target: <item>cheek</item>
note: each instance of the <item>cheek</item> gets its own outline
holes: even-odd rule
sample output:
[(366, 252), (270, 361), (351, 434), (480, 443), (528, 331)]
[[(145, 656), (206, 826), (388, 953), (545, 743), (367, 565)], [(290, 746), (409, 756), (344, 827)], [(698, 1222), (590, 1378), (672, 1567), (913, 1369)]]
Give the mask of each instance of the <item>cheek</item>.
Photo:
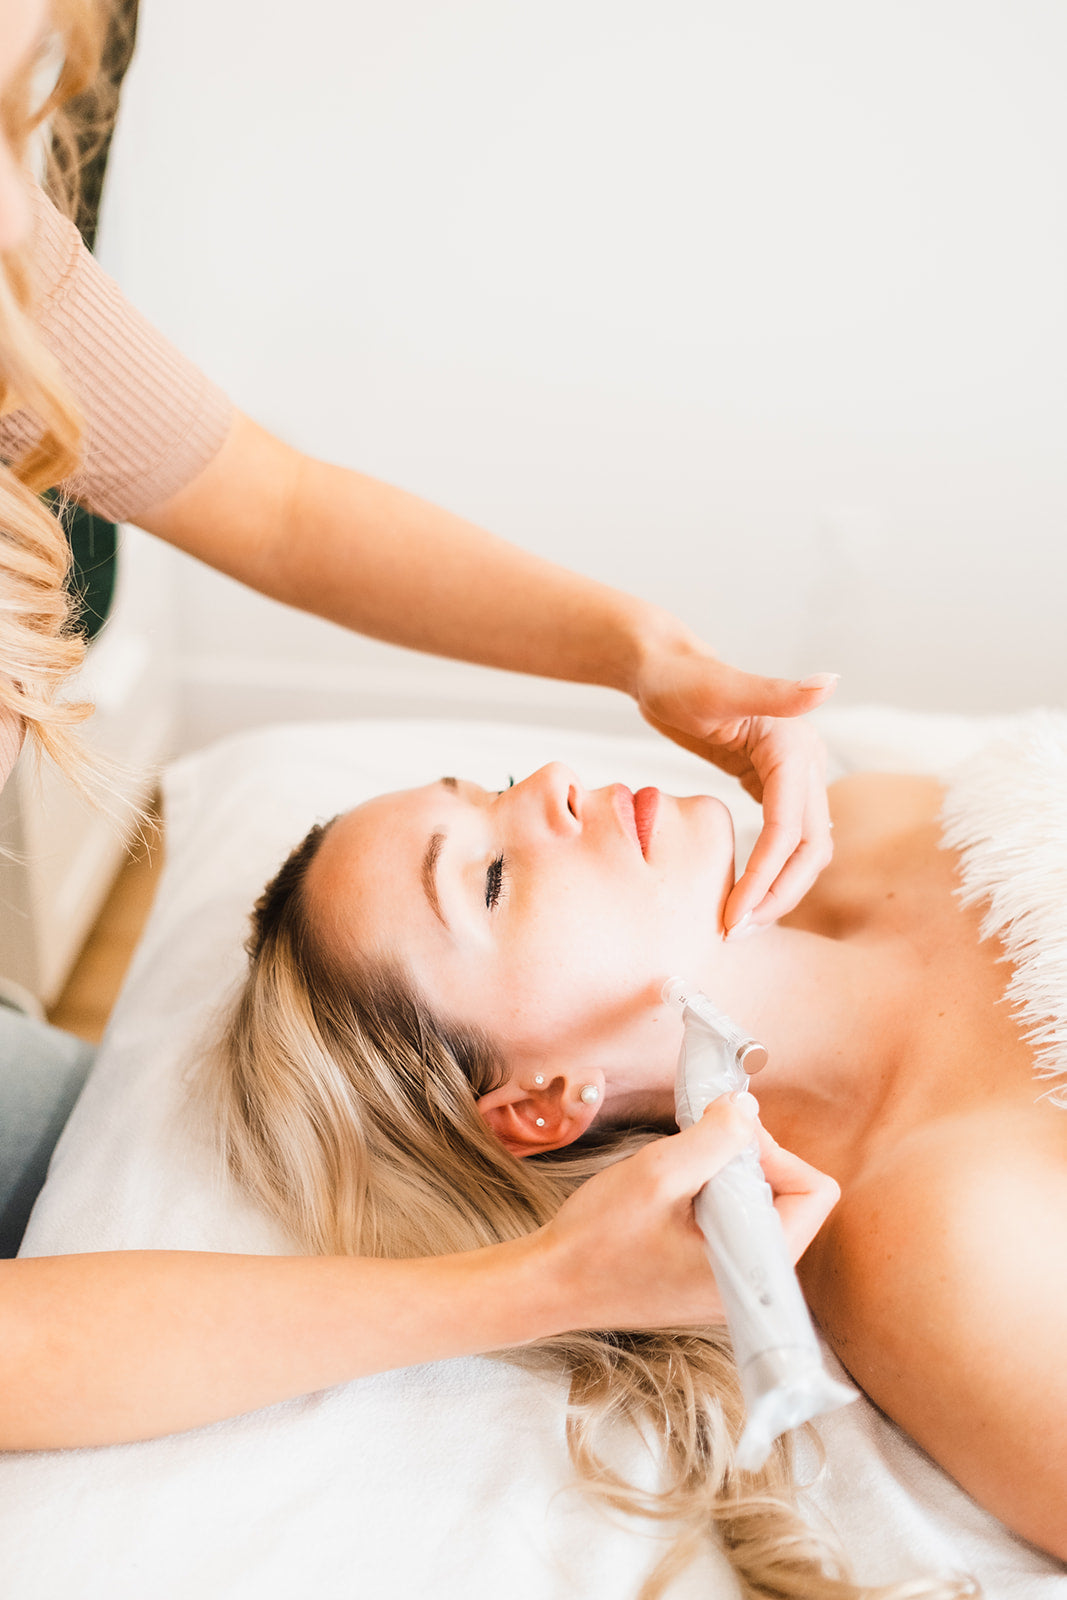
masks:
[(490, 1029), (511, 1052), (538, 1055), (659, 1007), (662, 981), (676, 973), (703, 972), (720, 945), (722, 911), (733, 880), (733, 837), (729, 814), (715, 801), (689, 808), (685, 826), (676, 828), (653, 871), (634, 878), (595, 865), (587, 871), (572, 857), (559, 872), (541, 865), (534, 890), (504, 908), (503, 917), (511, 919), (493, 952), (460, 964), (450, 973), (437, 972), (435, 985), (453, 1016)]
[(578, 1039), (656, 1002), (664, 975), (664, 931), (659, 917), (650, 917), (648, 904), (630, 905), (624, 896), (616, 897), (605, 915), (603, 905), (594, 910), (588, 897), (573, 890), (555, 900), (550, 915), (530, 917), (517, 940), (504, 953), (497, 990), (495, 1026), (513, 1049), (536, 1052), (557, 1046), (564, 1039)]

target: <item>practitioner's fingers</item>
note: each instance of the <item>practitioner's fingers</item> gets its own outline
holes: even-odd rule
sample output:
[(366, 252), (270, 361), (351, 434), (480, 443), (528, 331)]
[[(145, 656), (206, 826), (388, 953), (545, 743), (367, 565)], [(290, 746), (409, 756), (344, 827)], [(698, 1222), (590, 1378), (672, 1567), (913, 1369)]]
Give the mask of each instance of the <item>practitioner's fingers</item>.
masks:
[(839, 1195), (835, 1181), (777, 1145), (758, 1125), (754, 1098), (744, 1095), (716, 1099), (696, 1124), (680, 1133), (655, 1140), (634, 1155), (610, 1166), (579, 1186), (541, 1232), (561, 1328), (705, 1326), (723, 1320), (722, 1305), (692, 1204), (699, 1191), (756, 1137), (792, 1258), (796, 1260), (814, 1237)]
[(649, 1145), (634, 1160), (644, 1160), (656, 1170), (654, 1180), (662, 1202), (691, 1202), (703, 1187), (748, 1145), (755, 1135), (756, 1102), (750, 1094), (720, 1096), (708, 1105), (700, 1119), (687, 1129)]
[[(707, 648), (690, 644), (679, 650), (674, 644), (659, 650), (646, 651), (631, 691), (643, 715), (667, 736), (715, 762), (743, 742), (738, 735), (743, 726), (757, 720), (796, 717), (819, 707), (838, 682), (836, 674), (818, 674), (799, 682), (747, 673), (722, 661)], [(730, 770), (736, 770), (732, 764), (721, 762)]]
[(715, 729), (732, 720), (748, 721), (754, 718), (790, 718), (805, 714), (818, 707), (837, 684), (837, 674), (823, 673), (798, 681), (749, 673), (716, 659), (705, 659), (699, 673), (690, 672), (688, 681), (686, 732), (698, 731), (688, 723), (695, 715), (709, 727), (703, 738), (716, 743)]
[(761, 1163), (766, 1178), (775, 1196), (775, 1207), (780, 1217), (793, 1260), (799, 1259), (820, 1229), (840, 1197), (840, 1188), (834, 1179), (777, 1144), (763, 1126), (759, 1125), (757, 1131)]
[[(807, 890), (827, 856), (829, 832), (825, 796), (825, 756), (821, 741), (802, 716), (820, 705), (838, 682), (835, 675), (823, 673), (799, 682), (747, 674), (720, 661), (704, 648), (651, 652), (645, 659), (633, 692), (641, 713), (658, 731), (734, 776), (764, 808), (764, 828), (745, 872), (732, 892), (726, 908), (725, 926), (730, 930), (749, 916), (760, 926), (791, 909)], [(814, 798), (813, 780), (822, 787), (821, 801)]]
[(641, 1182), (646, 1191), (645, 1202), (661, 1209), (679, 1207), (688, 1208), (698, 1192), (753, 1140), (755, 1133), (756, 1104), (752, 1095), (722, 1096), (710, 1103), (697, 1123), (679, 1133), (655, 1140), (631, 1158), (631, 1186)]
[[(821, 760), (807, 772), (799, 839), (787, 833), (783, 843), (784, 825), (766, 824), (745, 873), (733, 890), (724, 913), (729, 938), (742, 936), (745, 930), (768, 926), (785, 915), (796, 906), (833, 857), (832, 828)], [(749, 912), (742, 910), (740, 918), (735, 917), (737, 903), (751, 895), (750, 880), (755, 879), (757, 894), (785, 849), (786, 855), (784, 865)], [(778, 795), (768, 788), (765, 800), (765, 815), (777, 815)], [(768, 841), (766, 853), (760, 851), (772, 826), (776, 830)]]
[(723, 915), (728, 934), (735, 937), (746, 927), (763, 927), (792, 910), (833, 855), (825, 778), (825, 750), (819, 737), (804, 723), (773, 723), (752, 751), (753, 767), (761, 775), (764, 815), (763, 827), (743, 875), (733, 887)]
[(569, 1326), (634, 1328), (705, 1325), (722, 1320), (722, 1306), (694, 1214), (693, 1199), (754, 1138), (755, 1114), (751, 1096), (739, 1102), (724, 1096), (707, 1109), (701, 1121), (683, 1132), (655, 1140), (632, 1156), (601, 1171), (570, 1196), (544, 1231), (554, 1277), (570, 1306)]
[(698, 1123), (679, 1133), (655, 1139), (626, 1160), (619, 1162), (598, 1173), (567, 1199), (551, 1225), (558, 1235), (568, 1229), (594, 1230), (602, 1224), (617, 1236), (620, 1216), (626, 1213), (632, 1227), (657, 1230), (673, 1226), (691, 1210), (691, 1201), (704, 1186), (755, 1137), (756, 1102), (750, 1095), (723, 1096), (711, 1103)]
[(790, 740), (769, 737), (753, 754), (760, 761), (764, 815), (761, 831), (742, 876), (733, 887), (724, 910), (724, 924), (729, 935), (751, 923), (757, 908), (761, 907), (771, 887), (802, 842), (811, 761), (806, 749), (797, 760)]

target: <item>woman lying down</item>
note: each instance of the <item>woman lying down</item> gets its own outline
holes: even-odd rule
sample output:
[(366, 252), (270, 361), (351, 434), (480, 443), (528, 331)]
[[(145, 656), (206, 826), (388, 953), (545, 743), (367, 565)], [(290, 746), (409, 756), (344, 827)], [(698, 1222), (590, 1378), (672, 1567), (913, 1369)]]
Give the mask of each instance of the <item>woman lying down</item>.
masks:
[[(249, 977), (225, 1036), (217, 1079), (232, 1170), (308, 1251), (416, 1257), (478, 1247), (539, 1229), (582, 1181), (652, 1136), (672, 1133), (679, 1023), (660, 998), (665, 977), (680, 972), (770, 1050), (758, 1089), (763, 1163), (796, 1254), (830, 1211), (798, 1266), (808, 1300), (831, 1344), (858, 1384), (983, 1506), (1041, 1549), (1067, 1560), (1067, 1123), (1056, 1022), (1067, 1015), (1067, 954), (1067, 718), (1027, 722), (1015, 748), (985, 751), (947, 793), (931, 779), (859, 774), (830, 789), (837, 854), (797, 910), (752, 938), (722, 938), (722, 911), (735, 877), (732, 817), (717, 799), (611, 786), (587, 792), (570, 769), (553, 764), (498, 794), (454, 778), (373, 800), (309, 833), (256, 905)], [(615, 1504), (677, 1520), (684, 1531), (650, 1595), (716, 1530), (750, 1595), (855, 1595), (825, 1541), (808, 1532), (791, 1505), (786, 1445), (755, 1475), (732, 1466), (742, 1404), (723, 1324), (696, 1328), (565, 1334), (514, 1354), (567, 1370), (571, 1385), (570, 1449), (580, 1478)], [(598, 1425), (621, 1415), (663, 1441), (663, 1491), (656, 1503), (610, 1474), (598, 1456)], [(966, 1592), (934, 1578), (907, 1595)]]

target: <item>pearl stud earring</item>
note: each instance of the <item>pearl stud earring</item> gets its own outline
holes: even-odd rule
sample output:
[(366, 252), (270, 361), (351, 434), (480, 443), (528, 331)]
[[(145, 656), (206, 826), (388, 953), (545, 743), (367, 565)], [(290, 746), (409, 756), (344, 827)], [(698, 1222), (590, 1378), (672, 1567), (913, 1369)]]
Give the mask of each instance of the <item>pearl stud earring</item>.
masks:
[(545, 1120), (542, 1116), (536, 1119), (536, 1126), (542, 1129), (545, 1125)]
[(586, 1084), (581, 1088), (579, 1097), (582, 1102), (587, 1105), (595, 1105), (599, 1099), (599, 1090), (594, 1084)]
[(545, 1080), (544, 1075), (539, 1074), (535, 1076), (534, 1081), (535, 1086), (540, 1087), (544, 1086)]

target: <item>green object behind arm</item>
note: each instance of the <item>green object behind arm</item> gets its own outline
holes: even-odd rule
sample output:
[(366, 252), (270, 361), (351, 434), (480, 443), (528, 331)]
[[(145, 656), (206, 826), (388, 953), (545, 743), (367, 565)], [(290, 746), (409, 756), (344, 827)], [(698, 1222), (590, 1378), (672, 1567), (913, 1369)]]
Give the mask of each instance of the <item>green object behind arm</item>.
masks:
[(115, 591), (118, 541), (116, 525), (71, 502), (55, 506), (55, 497), (49, 495), (65, 529), (71, 550), (72, 560), (66, 586), (76, 602), (75, 625), (88, 642), (92, 642), (103, 626), (111, 607)]

